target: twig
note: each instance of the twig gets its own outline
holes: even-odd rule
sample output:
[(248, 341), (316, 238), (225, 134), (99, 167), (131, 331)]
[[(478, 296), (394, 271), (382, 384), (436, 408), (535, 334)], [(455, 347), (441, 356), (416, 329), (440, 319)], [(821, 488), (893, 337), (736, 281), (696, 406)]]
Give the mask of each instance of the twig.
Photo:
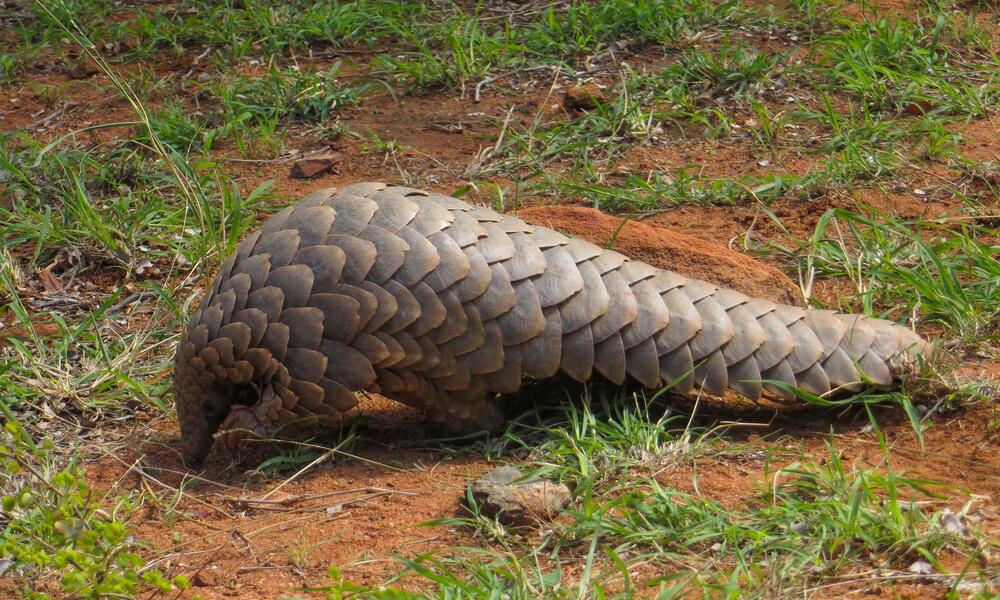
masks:
[(353, 493), (377, 494), (380, 495), (391, 494), (407, 496), (416, 496), (421, 495), (417, 492), (405, 491), (400, 491), (370, 486), (368, 487), (356, 488), (334, 491), (320, 494), (292, 497), (280, 500), (267, 500), (266, 496), (259, 499), (226, 497), (225, 499), (231, 501), (242, 507), (249, 505), (261, 505), (284, 506), (312, 500), (324, 499), (335, 496)]
[(278, 485), (262, 496), (261, 499), (266, 499), (286, 485), (294, 481), (302, 475), (320, 463), (333, 458), (338, 449), (346, 443), (346, 440), (335, 447), (330, 449), (319, 456), (287, 479), (283, 481)]
[(121, 310), (134, 303), (149, 297), (156, 296), (157, 292), (150, 290), (145, 290), (131, 294), (123, 300), (117, 303), (108, 309), (105, 314), (110, 314), (121, 311)]

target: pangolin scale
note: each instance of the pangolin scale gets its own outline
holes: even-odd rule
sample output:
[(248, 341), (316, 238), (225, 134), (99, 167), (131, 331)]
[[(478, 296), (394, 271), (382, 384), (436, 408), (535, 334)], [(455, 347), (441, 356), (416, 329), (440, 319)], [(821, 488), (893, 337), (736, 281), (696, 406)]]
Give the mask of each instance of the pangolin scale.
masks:
[(423, 409), (434, 421), (453, 431), (498, 427), (504, 420), (498, 396), (517, 392), (525, 378), (546, 378), (561, 372), (582, 383), (597, 374), (618, 385), (628, 378), (649, 389), (670, 381), (675, 392), (721, 395), (727, 388), (755, 401), (765, 394), (795, 399), (783, 382), (818, 395), (869, 384), (890, 385), (898, 373), (913, 366), (927, 344), (911, 330), (884, 320), (777, 304), (634, 261), (614, 251), (439, 194), (378, 183), (361, 183), (314, 193), (271, 217), (229, 257), (182, 335), (176, 355), (174, 390), (186, 461), (197, 463), (208, 453), (219, 430), (230, 446), (249, 433), (290, 435), (336, 424), (357, 402), (355, 392), (368, 391)]

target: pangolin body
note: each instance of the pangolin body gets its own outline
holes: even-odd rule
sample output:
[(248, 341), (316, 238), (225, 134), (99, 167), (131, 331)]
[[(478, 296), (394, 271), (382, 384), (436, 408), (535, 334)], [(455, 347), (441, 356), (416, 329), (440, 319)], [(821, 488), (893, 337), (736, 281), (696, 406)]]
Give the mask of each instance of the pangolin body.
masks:
[(597, 374), (619, 385), (629, 377), (648, 389), (671, 381), (676, 392), (720, 395), (729, 388), (754, 401), (764, 393), (795, 398), (780, 381), (819, 395), (869, 384), (887, 385), (922, 352), (926, 343), (910, 330), (884, 320), (781, 305), (653, 267), (590, 243), (440, 194), (374, 182), (318, 191), (273, 216), (229, 257), (183, 334), (177, 352), (174, 389), (186, 460), (197, 462), (207, 454), (217, 431), (292, 434), (334, 424), (357, 403), (355, 392), (368, 390), (425, 410), (431, 419), (454, 431), (497, 427), (503, 420), (496, 396), (516, 392), (525, 377), (546, 378), (561, 372), (582, 383)]

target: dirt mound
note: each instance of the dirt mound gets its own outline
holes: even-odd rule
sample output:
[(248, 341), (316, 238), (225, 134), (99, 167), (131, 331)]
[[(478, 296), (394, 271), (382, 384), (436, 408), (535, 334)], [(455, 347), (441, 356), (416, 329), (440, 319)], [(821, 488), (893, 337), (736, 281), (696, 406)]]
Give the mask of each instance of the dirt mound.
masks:
[(737, 290), (749, 295), (787, 304), (802, 305), (801, 291), (794, 282), (777, 269), (722, 246), (667, 229), (633, 221), (621, 225), (623, 219), (589, 208), (569, 206), (536, 206), (517, 211), (517, 216), (530, 223), (546, 227), (590, 241), (603, 247), (614, 237), (613, 249), (632, 258), (660, 268), (672, 270), (688, 277), (700, 279)]

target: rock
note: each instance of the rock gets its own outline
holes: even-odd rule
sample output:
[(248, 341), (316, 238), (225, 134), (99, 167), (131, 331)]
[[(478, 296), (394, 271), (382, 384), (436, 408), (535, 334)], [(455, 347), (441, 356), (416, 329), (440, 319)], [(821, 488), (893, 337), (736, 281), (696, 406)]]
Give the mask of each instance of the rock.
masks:
[(595, 209), (572, 206), (537, 206), (519, 210), (516, 216), (530, 223), (551, 228), (569, 235), (584, 239), (603, 247), (614, 238), (613, 249), (631, 258), (645, 262), (653, 266), (674, 271), (688, 277), (699, 279), (736, 290), (748, 295), (786, 304), (801, 306), (803, 302), (800, 289), (792, 280), (776, 268), (722, 246), (662, 227), (653, 226), (632, 220), (622, 225), (622, 218), (609, 215)]
[(66, 70), (66, 73), (69, 78), (76, 80), (87, 79), (95, 75), (99, 72), (98, 68), (82, 59), (78, 59), (70, 64)]
[(295, 161), (290, 172), (291, 177), (302, 179), (308, 179), (313, 178), (330, 170), (336, 162), (338, 158), (337, 154), (329, 153), (324, 153), (299, 159)]
[(219, 585), (219, 576), (215, 571), (208, 568), (204, 568), (194, 574), (194, 575), (191, 579), (191, 585), (194, 587), (215, 587)]
[(922, 560), (916, 560), (907, 569), (908, 572), (920, 575), (927, 575), (934, 572), (933, 566), (929, 562)]
[(586, 111), (595, 109), (597, 106), (606, 102), (606, 97), (604, 93), (600, 88), (593, 84), (587, 84), (570, 88), (565, 93), (563, 100), (563, 107), (568, 111)]
[(507, 525), (520, 526), (528, 526), (540, 520), (553, 518), (570, 502), (571, 492), (565, 485), (546, 480), (538, 480), (520, 483), (513, 483), (523, 475), (515, 467), (503, 466), (491, 470), (471, 485), (472, 495), (483, 515), (494, 518)]
[(969, 537), (969, 531), (962, 518), (958, 515), (949, 509), (945, 509), (941, 514), (941, 524), (944, 530), (948, 533), (964, 537)]

